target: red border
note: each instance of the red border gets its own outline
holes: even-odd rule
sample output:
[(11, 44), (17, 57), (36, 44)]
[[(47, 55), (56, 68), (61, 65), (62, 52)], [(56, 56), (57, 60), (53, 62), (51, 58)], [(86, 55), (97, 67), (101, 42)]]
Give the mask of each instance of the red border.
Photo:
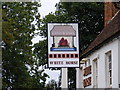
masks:
[[(75, 58), (79, 58), (79, 55), (79, 54), (74, 54), (73, 53), (73, 57), (71, 57), (72, 54), (48, 54), (48, 58)], [(62, 57), (58, 57), (58, 55), (61, 55), (61, 56)], [(63, 55), (65, 55), (65, 57), (62, 56)], [(77, 57), (74, 56), (77, 55), (78, 55)], [(52, 57), (49, 56), (52, 55)], [(56, 57), (53, 56), (56, 55)], [(66, 56), (69, 55), (69, 57)]]

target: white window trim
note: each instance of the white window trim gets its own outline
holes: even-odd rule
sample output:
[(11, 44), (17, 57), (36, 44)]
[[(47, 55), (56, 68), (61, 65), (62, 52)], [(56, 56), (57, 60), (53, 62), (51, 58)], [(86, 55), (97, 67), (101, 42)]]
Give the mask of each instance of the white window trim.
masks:
[[(98, 88), (98, 59), (97, 58), (93, 60), (93, 88)], [(97, 66), (96, 67), (96, 65), (97, 65)]]
[[(112, 88), (112, 55), (111, 51), (107, 51), (109, 52), (105, 53), (105, 72), (106, 84), (106, 88)], [(111, 69), (109, 69), (109, 55), (111, 58), (111, 62), (110, 60), (111, 64)], [(110, 73), (109, 73), (111, 70), (111, 77), (110, 76)], [(111, 78), (111, 84), (110, 83), (110, 78)]]

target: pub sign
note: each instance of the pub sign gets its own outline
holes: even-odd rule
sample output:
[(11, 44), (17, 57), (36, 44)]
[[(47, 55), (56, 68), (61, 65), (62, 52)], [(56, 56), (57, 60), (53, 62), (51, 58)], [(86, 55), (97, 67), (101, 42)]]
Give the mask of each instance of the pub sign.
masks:
[(48, 23), (48, 67), (62, 67), (60, 68), (67, 67), (79, 67), (79, 40), (78, 25), (77, 23)]

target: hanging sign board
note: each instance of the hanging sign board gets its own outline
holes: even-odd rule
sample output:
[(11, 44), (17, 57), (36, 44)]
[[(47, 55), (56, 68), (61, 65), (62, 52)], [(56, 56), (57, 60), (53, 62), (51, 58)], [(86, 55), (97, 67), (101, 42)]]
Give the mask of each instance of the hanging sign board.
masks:
[(76, 23), (48, 23), (48, 67), (59, 67), (63, 68), (64, 67), (79, 67), (79, 41), (78, 28), (78, 24)]

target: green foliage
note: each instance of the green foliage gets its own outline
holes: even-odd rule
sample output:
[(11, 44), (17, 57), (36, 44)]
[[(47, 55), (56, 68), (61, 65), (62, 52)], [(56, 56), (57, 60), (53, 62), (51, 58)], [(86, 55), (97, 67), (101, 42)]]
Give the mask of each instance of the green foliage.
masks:
[(50, 80), (46, 86), (46, 88), (57, 88), (57, 83), (53, 78), (51, 81)]
[[(80, 35), (80, 53), (82, 53), (88, 46), (96, 37), (101, 31), (103, 28), (103, 3), (93, 2), (90, 3), (86, 2), (73, 2), (75, 3), (67, 2), (60, 2), (60, 3), (56, 5), (56, 9), (57, 8), (55, 13), (48, 13), (50, 14), (46, 16), (46, 17), (42, 19), (42, 24), (43, 24), (40, 28), (40, 35), (46, 37), (47, 35), (47, 31), (46, 33), (47, 27), (47, 23), (50, 22), (56, 22), (61, 23), (59, 22), (65, 23), (63, 22), (68, 23), (78, 23), (79, 27)], [(70, 85), (68, 85), (72, 88), (75, 88), (75, 73), (76, 73), (75, 69), (71, 68), (68, 73), (69, 73), (69, 81)]]
[[(36, 60), (32, 50), (33, 46), (32, 45), (32, 41), (31, 41), (35, 34), (35, 30), (39, 29), (37, 27), (36, 29), (37, 25), (39, 28), (40, 24), (41, 23), (37, 23), (40, 22), (40, 15), (38, 12), (38, 8), (41, 5), (36, 2), (7, 2), (2, 4), (2, 44), (2, 53), (3, 73), (3, 88), (9, 88), (7, 87), (14, 88), (39, 88), (44, 87), (46, 79), (47, 76), (48, 78), (48, 75), (43, 72), (45, 71), (38, 70), (40, 64), (36, 64), (37, 61)], [(34, 22), (35, 20), (36, 22), (36, 23)], [(36, 24), (36, 27), (35, 26)]]
[(80, 37), (81, 43), (80, 41), (81, 48), (81, 52), (83, 52), (96, 36), (99, 34), (103, 27), (103, 3), (96, 3), (98, 2), (91, 3), (83, 2), (79, 3), (75, 2), (74, 3), (68, 2), (63, 2), (56, 5), (56, 7), (57, 9), (55, 13), (51, 13), (45, 17), (42, 21), (44, 25), (41, 28), (41, 35), (44, 35), (46, 38), (46, 31), (44, 31), (48, 28), (47, 27), (45, 23), (50, 22), (60, 22), (65, 23), (63, 22), (70, 23), (78, 23), (79, 25)]
[(37, 60), (35, 61), (39, 60), (38, 65), (38, 66), (43, 65), (45, 65), (47, 62), (47, 57), (46, 59), (47, 55), (47, 41), (46, 40), (42, 41), (38, 41), (40, 42), (34, 45), (34, 51), (33, 52), (35, 57), (33, 57)]

